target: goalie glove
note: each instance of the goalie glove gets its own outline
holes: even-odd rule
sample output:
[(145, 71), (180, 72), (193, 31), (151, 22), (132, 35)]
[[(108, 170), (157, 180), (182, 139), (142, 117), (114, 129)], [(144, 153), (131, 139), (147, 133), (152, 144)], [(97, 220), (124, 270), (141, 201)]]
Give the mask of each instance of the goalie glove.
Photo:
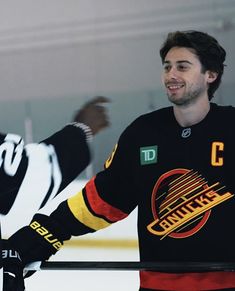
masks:
[(29, 263), (36, 261), (43, 261), (49, 259), (49, 257), (57, 252), (63, 245), (63, 241), (70, 239), (71, 235), (66, 231), (62, 225), (49, 216), (41, 214), (36, 214), (32, 221), (29, 225), (22, 228), (10, 237), (9, 240), (12, 246), (18, 251), (21, 258), (23, 266)]

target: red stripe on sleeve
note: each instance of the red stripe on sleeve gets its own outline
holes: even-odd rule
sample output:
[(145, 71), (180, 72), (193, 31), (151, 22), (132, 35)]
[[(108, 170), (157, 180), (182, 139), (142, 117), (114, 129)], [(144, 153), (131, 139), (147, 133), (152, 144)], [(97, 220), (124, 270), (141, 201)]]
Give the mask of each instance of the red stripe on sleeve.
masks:
[(99, 195), (96, 188), (94, 180), (96, 180), (94, 176), (86, 185), (86, 192), (88, 201), (90, 206), (94, 212), (98, 215), (100, 215), (106, 217), (109, 221), (114, 222), (118, 221), (128, 216), (128, 214), (127, 214), (105, 202)]

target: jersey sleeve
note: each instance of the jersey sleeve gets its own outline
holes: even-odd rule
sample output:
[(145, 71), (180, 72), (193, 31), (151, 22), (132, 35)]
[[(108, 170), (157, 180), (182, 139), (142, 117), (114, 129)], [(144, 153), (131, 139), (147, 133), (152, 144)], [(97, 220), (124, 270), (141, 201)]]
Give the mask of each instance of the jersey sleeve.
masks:
[(135, 161), (133, 153), (135, 150), (134, 138), (130, 135), (130, 130), (127, 129), (121, 136), (112, 153), (105, 163), (105, 169), (92, 178), (85, 186), (82, 190), (75, 195), (71, 197), (66, 201), (62, 202), (59, 207), (50, 215), (55, 219), (63, 226), (70, 231), (71, 235), (81, 235), (89, 232), (93, 232), (106, 227), (116, 222), (125, 218), (137, 206), (137, 198), (134, 180), (134, 172), (129, 170), (134, 167)]
[(68, 125), (61, 130), (39, 143), (34, 143), (25, 145), (23, 140), (20, 136), (13, 134), (0, 135), (0, 213), (4, 215), (17, 213), (17, 209), (23, 205), (26, 206), (30, 196), (34, 195), (31, 207), (35, 212), (46, 204), (48, 200), (55, 197), (61, 191), (81, 173), (89, 163), (90, 159), (89, 148), (84, 131), (72, 125)]
[(91, 156), (89, 146), (89, 142), (87, 141), (85, 132), (81, 129), (72, 124), (66, 126), (62, 129), (40, 143), (48, 145), (52, 145), (55, 151), (56, 156), (58, 160), (59, 166), (61, 172), (62, 178), (61, 184), (58, 192), (62, 191), (65, 187), (77, 177), (88, 165), (91, 159)]
[(0, 134), (0, 214), (7, 214), (12, 205), (14, 201), (18, 191), (19, 186), (22, 181), (27, 168), (27, 159), (24, 142), (22, 138), (18, 135), (14, 134)]

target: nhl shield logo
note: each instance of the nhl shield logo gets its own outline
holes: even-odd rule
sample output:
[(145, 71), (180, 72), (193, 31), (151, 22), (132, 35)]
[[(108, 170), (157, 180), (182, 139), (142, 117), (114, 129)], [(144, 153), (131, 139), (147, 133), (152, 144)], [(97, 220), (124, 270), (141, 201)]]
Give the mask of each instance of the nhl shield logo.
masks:
[(191, 134), (191, 128), (186, 128), (182, 130), (181, 136), (184, 138), (186, 138), (190, 136)]

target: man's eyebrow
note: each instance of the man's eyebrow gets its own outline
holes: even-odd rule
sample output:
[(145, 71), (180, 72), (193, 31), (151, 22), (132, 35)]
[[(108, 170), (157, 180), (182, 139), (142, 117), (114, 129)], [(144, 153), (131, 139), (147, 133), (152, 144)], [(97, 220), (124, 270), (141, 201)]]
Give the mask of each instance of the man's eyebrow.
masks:
[[(194, 64), (193, 63), (187, 60), (180, 60), (175, 62), (178, 64), (185, 63), (191, 64), (190, 65)], [(167, 60), (162, 63), (164, 64), (170, 64), (171, 62)]]

